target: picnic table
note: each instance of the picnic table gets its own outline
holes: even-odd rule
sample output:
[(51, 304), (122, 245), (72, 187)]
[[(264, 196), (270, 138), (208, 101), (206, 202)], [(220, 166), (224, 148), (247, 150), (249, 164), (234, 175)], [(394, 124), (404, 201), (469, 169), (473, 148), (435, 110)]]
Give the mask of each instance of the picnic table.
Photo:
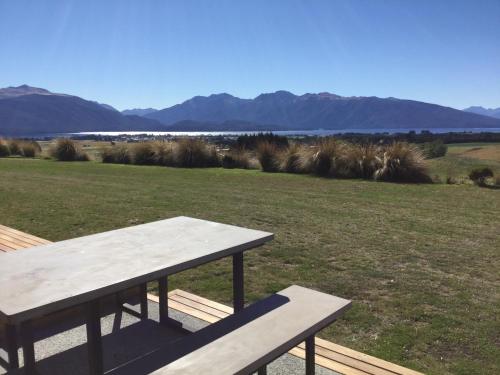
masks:
[(158, 281), (159, 293), (160, 324), (169, 324), (167, 292), (168, 286), (167, 276), (222, 258), (232, 256), (233, 262), (233, 300), (236, 313), (244, 308), (243, 252), (257, 247), (273, 239), (272, 233), (244, 228), (181, 216), (174, 218), (49, 244), (17, 252), (3, 253), (0, 265), (0, 320), (7, 328), (9, 360), (17, 361), (17, 330), (19, 329), (24, 356), (25, 374), (36, 374), (33, 332), (33, 322), (42, 317), (69, 308), (82, 305), (86, 307), (87, 335), (90, 371), (92, 375), (103, 374), (102, 350), (99, 303), (101, 298), (138, 286), (144, 291), (140, 307), (147, 308), (146, 287), (148, 282)]

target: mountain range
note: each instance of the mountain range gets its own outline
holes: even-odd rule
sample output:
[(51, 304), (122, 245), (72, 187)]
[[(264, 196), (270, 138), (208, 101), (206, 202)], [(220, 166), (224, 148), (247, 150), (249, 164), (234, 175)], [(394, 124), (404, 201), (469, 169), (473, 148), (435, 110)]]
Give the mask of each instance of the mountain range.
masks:
[(139, 108), (135, 108), (133, 109), (128, 109), (121, 111), (122, 114), (127, 115), (131, 115), (144, 116), (157, 111), (157, 109), (151, 108), (147, 108), (143, 109)]
[(40, 135), (54, 133), (63, 133), (93, 131), (152, 130), (164, 130), (164, 126), (157, 121), (137, 116), (125, 116), (110, 106), (87, 100), (71, 95), (53, 93), (47, 90), (23, 85), (23, 86), (0, 89), (0, 134), (9, 136)]
[(103, 131), (221, 131), (353, 129), (490, 128), (500, 128), (500, 119), (442, 106), (417, 101), (392, 98), (364, 97), (344, 97), (329, 93), (295, 95), (286, 91), (262, 94), (253, 99), (242, 99), (225, 93), (206, 96), (197, 96), (180, 104), (160, 110), (148, 109), (136, 109), (120, 112), (109, 105), (87, 100), (72, 95), (53, 93), (44, 89), (25, 85), (0, 89), (0, 134), (9, 136), (38, 135), (60, 133)]
[(488, 116), (500, 119), (500, 107), (498, 108), (485, 108), (481, 106), (472, 106), (465, 109), (463, 110), (469, 112), (486, 116)]

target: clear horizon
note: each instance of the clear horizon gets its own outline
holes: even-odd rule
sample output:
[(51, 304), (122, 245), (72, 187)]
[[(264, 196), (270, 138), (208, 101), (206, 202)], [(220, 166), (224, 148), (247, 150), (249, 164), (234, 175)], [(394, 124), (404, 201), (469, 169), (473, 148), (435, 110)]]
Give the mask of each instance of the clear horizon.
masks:
[(298, 95), (325, 91), (344, 96), (375, 96), (417, 100), (462, 109), (469, 106), (500, 107), (500, 1), (483, 1), (479, 4), (469, 1), (404, 2), (332, 1), (218, 2), (217, 6), (207, 1), (134, 2), (130, 1), (84, 2), (22, 1), (0, 3), (0, 87), (28, 85), (77, 96), (111, 105), (119, 110), (151, 107), (159, 109), (180, 103), (194, 96), (226, 92), (240, 98), (253, 98), (261, 93), (285, 90)]

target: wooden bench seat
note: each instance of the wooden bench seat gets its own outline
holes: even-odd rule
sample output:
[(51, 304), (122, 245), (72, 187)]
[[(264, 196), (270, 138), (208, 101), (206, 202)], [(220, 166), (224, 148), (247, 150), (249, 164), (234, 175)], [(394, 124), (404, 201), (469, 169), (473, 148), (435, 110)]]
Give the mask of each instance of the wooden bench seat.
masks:
[(351, 306), (351, 301), (297, 286), (292, 286), (246, 308), (239, 313), (210, 325), (205, 328), (108, 373), (113, 375), (178, 374), (188, 375), (193, 374), (219, 374), (249, 374), (258, 370), (264, 374), (266, 365), (303, 341), (308, 342), (309, 354), (306, 359), (306, 368), (311, 375), (314, 371), (314, 335), (319, 331), (333, 322)]

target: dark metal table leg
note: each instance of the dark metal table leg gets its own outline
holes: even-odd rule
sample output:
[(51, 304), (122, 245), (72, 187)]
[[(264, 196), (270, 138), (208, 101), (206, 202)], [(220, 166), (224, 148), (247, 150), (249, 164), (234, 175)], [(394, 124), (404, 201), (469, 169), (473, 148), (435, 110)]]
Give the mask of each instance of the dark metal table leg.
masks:
[(235, 313), (241, 311), (244, 307), (244, 281), (243, 258), (243, 253), (244, 252), (233, 254), (233, 305)]
[(20, 329), (21, 339), (21, 344), (23, 349), (24, 369), (24, 373), (27, 375), (35, 375), (36, 373), (35, 359), (34, 342), (32, 326), (30, 320), (25, 322), (21, 323)]
[(140, 286), (140, 305), (141, 319), (148, 319), (148, 309), (147, 288), (147, 283), (145, 283)]
[(159, 312), (160, 324), (167, 324), (168, 322), (168, 277), (163, 277), (158, 280), (159, 296)]
[(92, 301), (87, 304), (87, 321), (86, 325), (87, 331), (88, 358), (89, 366), (89, 374), (94, 375), (101, 375), (104, 373), (103, 364), (103, 353), (101, 329), (100, 310), (99, 301)]
[(18, 350), (17, 337), (16, 326), (8, 324), (5, 328), (6, 332), (5, 331), (6, 339), (6, 349), (8, 356), (8, 363), (10, 369), (15, 369), (19, 368), (19, 359)]
[(311, 336), (305, 340), (305, 350), (306, 360), (305, 358), (306, 366), (306, 375), (314, 375), (315, 373), (315, 336), (313, 335)]

